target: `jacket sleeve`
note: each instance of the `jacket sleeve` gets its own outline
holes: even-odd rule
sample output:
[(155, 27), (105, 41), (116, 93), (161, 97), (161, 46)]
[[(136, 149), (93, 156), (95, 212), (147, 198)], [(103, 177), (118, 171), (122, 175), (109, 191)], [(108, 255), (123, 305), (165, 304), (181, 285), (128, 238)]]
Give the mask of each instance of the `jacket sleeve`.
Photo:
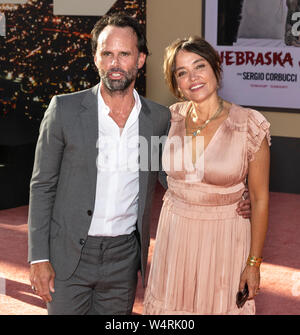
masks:
[(56, 190), (59, 177), (60, 168), (64, 150), (64, 142), (63, 131), (59, 106), (61, 101), (55, 95), (52, 99), (41, 123), (39, 136), (36, 147), (35, 157), (33, 171), (30, 186), (29, 211), (28, 216), (28, 262), (43, 259), (49, 259), (49, 241), (51, 218), (56, 194)]

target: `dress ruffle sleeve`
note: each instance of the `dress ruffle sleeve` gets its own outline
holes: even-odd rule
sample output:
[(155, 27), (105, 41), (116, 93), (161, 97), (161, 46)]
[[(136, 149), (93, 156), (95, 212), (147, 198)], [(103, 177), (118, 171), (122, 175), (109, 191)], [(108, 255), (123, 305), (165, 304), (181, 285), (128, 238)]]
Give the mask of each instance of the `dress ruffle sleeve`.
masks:
[(255, 110), (250, 109), (248, 115), (248, 132), (247, 136), (248, 152), (248, 161), (252, 161), (254, 158), (254, 154), (258, 151), (261, 146), (263, 140), (266, 136), (269, 146), (271, 145), (270, 128), (270, 124), (262, 114)]
[(176, 103), (170, 106), (171, 116), (171, 122), (174, 122), (181, 121), (185, 118), (188, 111), (191, 106), (191, 102), (178, 102), (180, 103)]

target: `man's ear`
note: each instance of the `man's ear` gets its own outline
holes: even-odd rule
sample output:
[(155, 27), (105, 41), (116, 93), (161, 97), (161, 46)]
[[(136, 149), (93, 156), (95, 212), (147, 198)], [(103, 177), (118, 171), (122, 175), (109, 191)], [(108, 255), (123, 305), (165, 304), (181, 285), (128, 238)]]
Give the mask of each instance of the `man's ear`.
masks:
[(146, 54), (141, 52), (139, 53), (138, 64), (138, 69), (140, 69), (144, 66), (146, 59)]

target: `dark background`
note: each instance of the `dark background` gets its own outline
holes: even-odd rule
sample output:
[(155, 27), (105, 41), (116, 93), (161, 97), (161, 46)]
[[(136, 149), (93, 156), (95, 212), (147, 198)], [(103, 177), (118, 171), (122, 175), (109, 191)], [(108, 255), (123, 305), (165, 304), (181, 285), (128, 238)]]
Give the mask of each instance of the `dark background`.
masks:
[[(99, 78), (94, 66), (90, 43), (90, 33), (99, 16), (53, 16), (53, 0), (37, 0), (23, 5), (18, 5), (16, 10), (3, 10), (4, 5), (0, 5), (0, 11), (5, 13), (6, 21), (6, 37), (0, 36), (0, 182), (0, 209), (10, 208), (27, 204), (29, 193), (29, 184), (32, 171), (35, 147), (42, 118), (53, 95), (73, 92), (89, 88), (97, 84)], [(132, 1), (118, 0), (108, 13), (121, 11), (133, 16), (145, 27), (146, 19), (146, 0), (136, 0)], [(141, 95), (145, 95), (145, 66), (140, 72), (136, 84), (136, 88)]]

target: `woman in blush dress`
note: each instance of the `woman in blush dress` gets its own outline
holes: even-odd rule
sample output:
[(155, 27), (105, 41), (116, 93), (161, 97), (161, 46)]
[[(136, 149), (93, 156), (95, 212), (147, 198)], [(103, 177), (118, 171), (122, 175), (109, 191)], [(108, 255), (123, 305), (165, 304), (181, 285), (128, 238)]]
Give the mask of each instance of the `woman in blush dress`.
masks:
[[(172, 115), (170, 131), (164, 148), (163, 159), (163, 166), (168, 176), (168, 189), (165, 195), (158, 226), (156, 240), (144, 303), (144, 314), (255, 314), (254, 296), (258, 293), (260, 282), (260, 266), (268, 222), (270, 138), (268, 122), (259, 112), (222, 100), (218, 95), (221, 73), (221, 63), (217, 52), (204, 40), (198, 36), (173, 42), (166, 50), (164, 65), (165, 78), (174, 95), (184, 101), (175, 104), (170, 107)], [(248, 183), (252, 212), (250, 221), (237, 214), (236, 207), (245, 190), (246, 179)], [(241, 307), (236, 306), (236, 292), (244, 290), (246, 283), (249, 290), (248, 301)]]

